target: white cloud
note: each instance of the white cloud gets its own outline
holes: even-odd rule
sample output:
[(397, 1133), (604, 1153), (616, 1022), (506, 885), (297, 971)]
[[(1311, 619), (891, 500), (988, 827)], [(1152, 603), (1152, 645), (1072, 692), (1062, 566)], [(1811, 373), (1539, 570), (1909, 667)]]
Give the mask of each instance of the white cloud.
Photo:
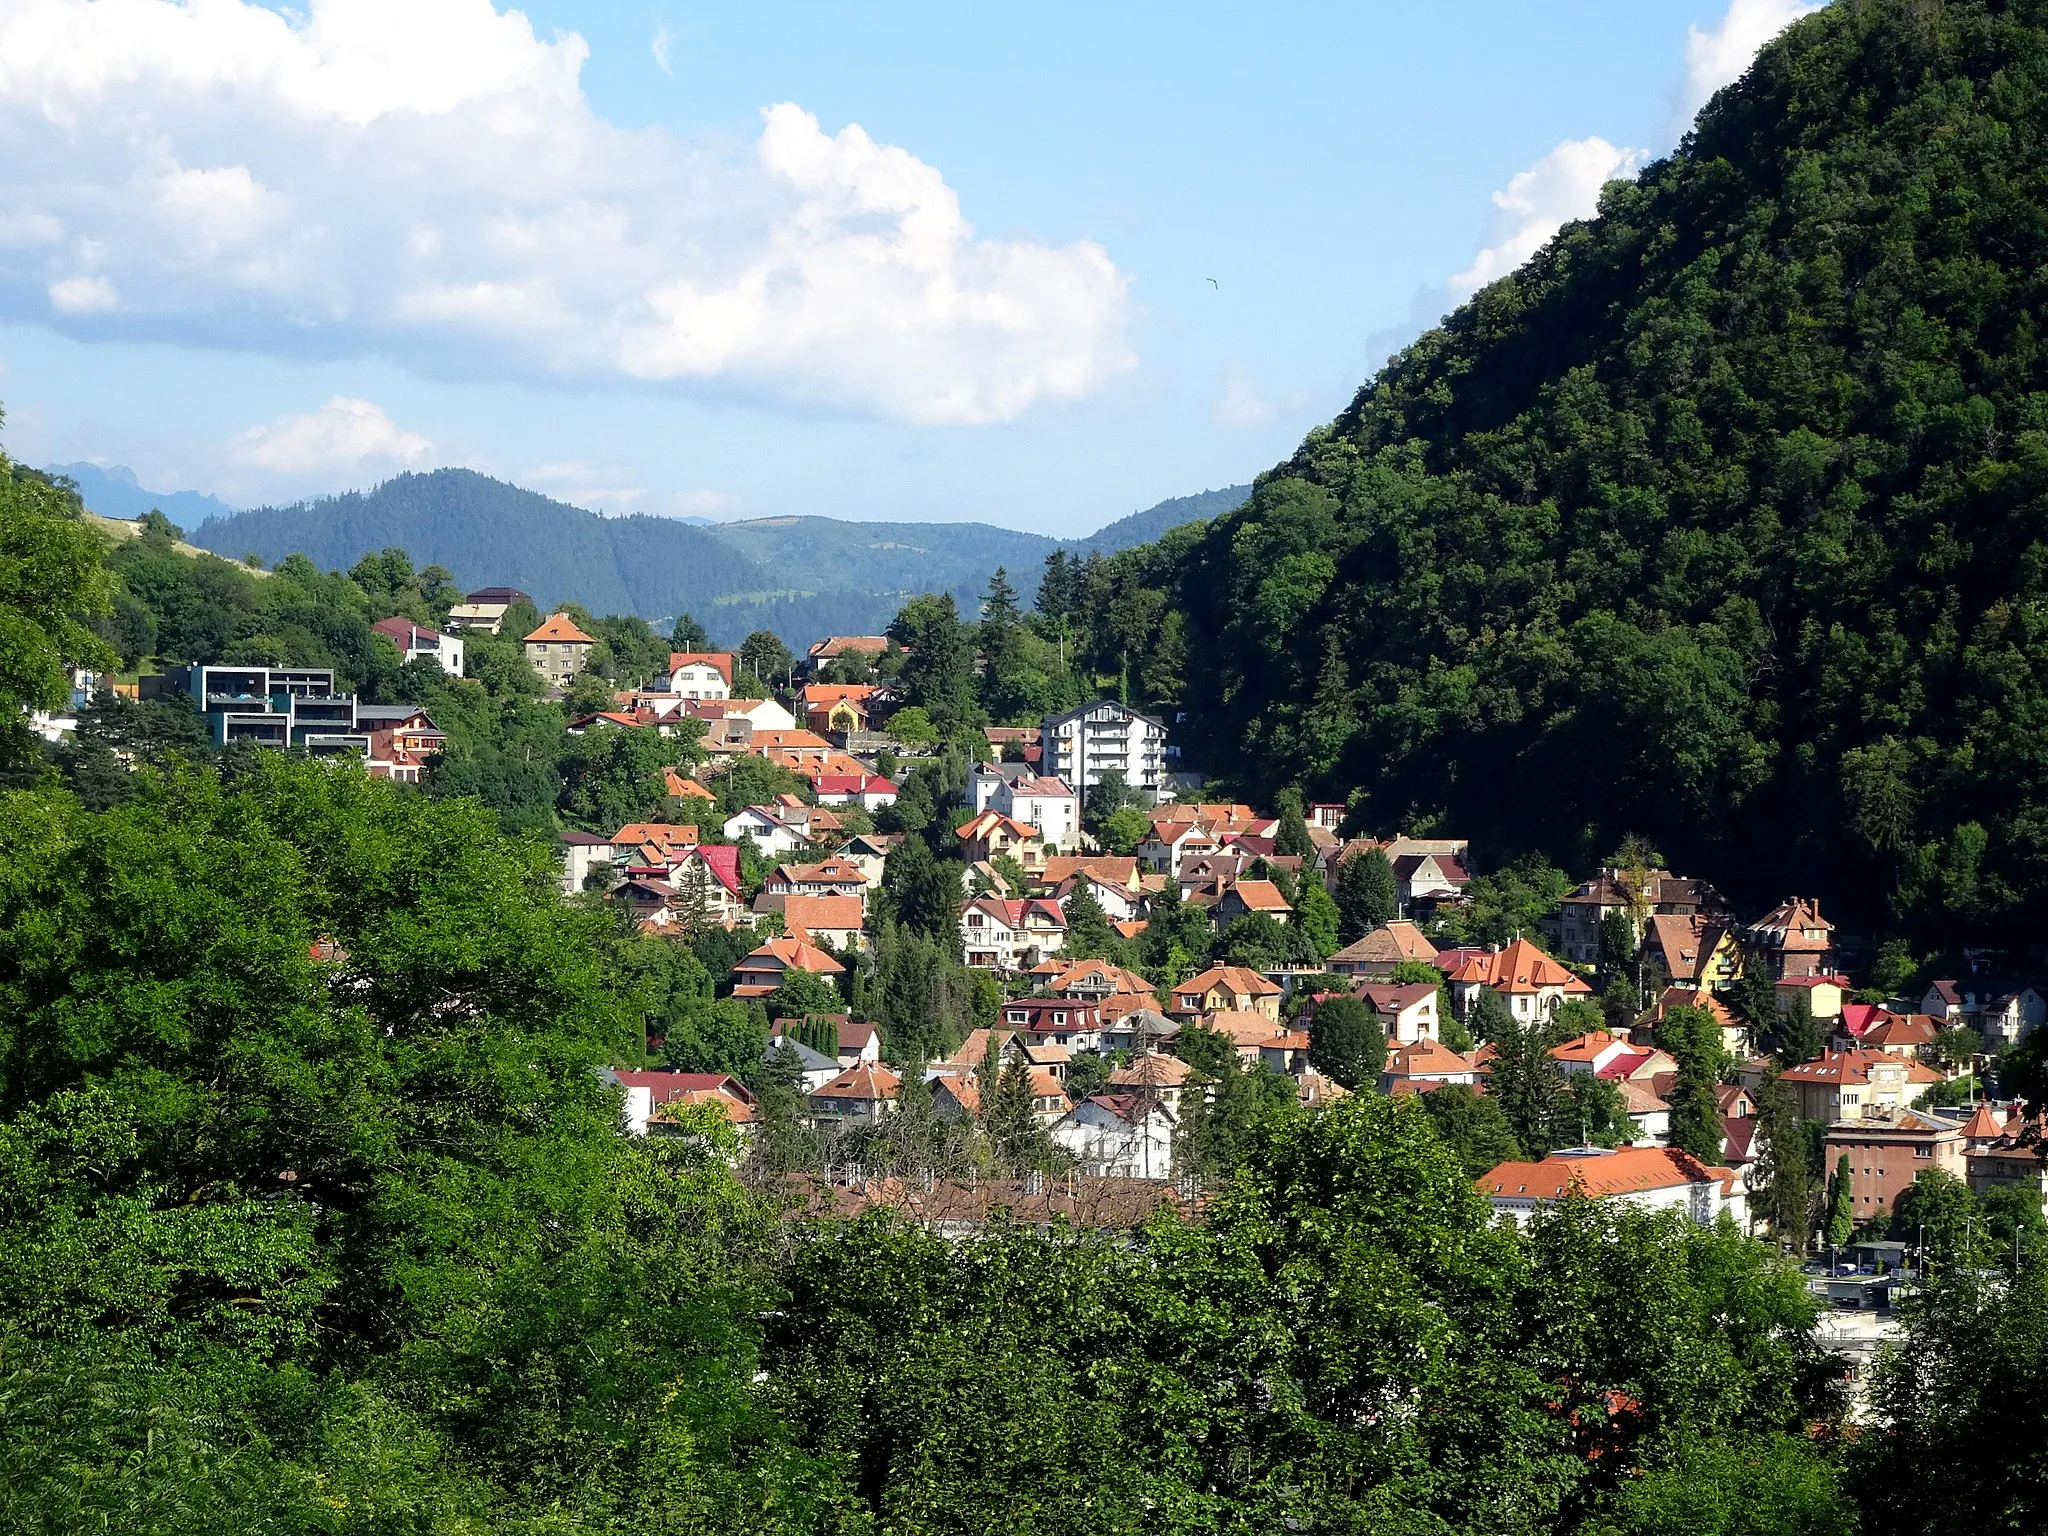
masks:
[(695, 147), (660, 129), (621, 129), (593, 113), (579, 86), (587, 45), (575, 33), (539, 40), (525, 16), (481, 0), (315, 0), (288, 14), (242, 0), (0, 0), (0, 311), (66, 327), (301, 355), (384, 355), (429, 374), (704, 388), (766, 402), (860, 412), (926, 424), (1008, 421), (1041, 402), (1083, 399), (1130, 366), (1128, 279), (1096, 243), (979, 238), (939, 170), (849, 124), (831, 135), (795, 104), (769, 106), (751, 154)]
[(1271, 422), (1275, 415), (1274, 407), (1260, 396), (1252, 379), (1241, 367), (1233, 366), (1227, 373), (1222, 390), (1212, 410), (1212, 421), (1216, 426), (1227, 429), (1245, 429), (1263, 426)]
[(660, 510), (668, 516), (723, 518), (737, 512), (742, 507), (742, 498), (734, 494), (708, 489), (699, 489), (675, 493), (666, 498), (666, 505)]
[(630, 470), (574, 459), (540, 464), (515, 475), (516, 482), (566, 503), (615, 516), (637, 511), (649, 493)]
[(675, 37), (667, 25), (661, 25), (657, 29), (651, 43), (652, 56), (658, 67), (664, 74), (673, 75), (670, 52)]
[(1618, 148), (1601, 137), (1563, 141), (1536, 163), (1512, 177), (1506, 187), (1491, 194), (1496, 211), (1487, 241), (1468, 268), (1450, 278), (1448, 285), (1455, 299), (1460, 300), (1523, 264), (1553, 237), (1565, 222), (1590, 216), (1596, 209), (1599, 191), (1609, 180), (1634, 174), (1646, 158), (1643, 150)]
[(1820, 8), (1824, 0), (1732, 0), (1719, 26), (1703, 32), (1696, 23), (1688, 28), (1684, 73), (1677, 96), (1672, 134), (1675, 139), (1688, 131), (1696, 115), (1716, 91), (1740, 78), (1763, 45), (1796, 20)]
[(389, 471), (417, 466), (435, 450), (427, 437), (400, 428), (381, 407), (367, 400), (336, 396), (314, 411), (280, 417), (268, 424), (247, 429), (229, 444), (227, 458), (236, 467), (288, 476), (335, 472)]

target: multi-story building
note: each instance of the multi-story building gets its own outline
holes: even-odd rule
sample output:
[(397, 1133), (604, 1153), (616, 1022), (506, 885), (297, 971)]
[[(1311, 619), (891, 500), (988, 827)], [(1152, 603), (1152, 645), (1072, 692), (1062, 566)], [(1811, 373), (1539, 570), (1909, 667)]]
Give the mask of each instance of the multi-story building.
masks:
[(558, 612), (549, 616), (540, 626), (522, 639), (526, 659), (550, 689), (563, 689), (581, 671), (595, 643), (595, 639), (580, 629), (567, 614)]
[(485, 588), (466, 594), (465, 601), (451, 608), (447, 623), (451, 631), (478, 629), (493, 635), (500, 633), (506, 613), (517, 603), (531, 603), (532, 599), (517, 588), (501, 586)]
[(1917, 1180), (1922, 1169), (1937, 1168), (1962, 1180), (1969, 1174), (1961, 1125), (1904, 1107), (1866, 1106), (1861, 1114), (1854, 1113), (1830, 1126), (1825, 1139), (1825, 1165), (1832, 1175), (1842, 1155), (1848, 1156), (1854, 1216), (1859, 1223), (1871, 1217), (1889, 1214), (1899, 1194)]
[(1083, 795), (1112, 772), (1121, 774), (1127, 786), (1162, 801), (1173, 797), (1165, 775), (1166, 728), (1163, 723), (1114, 701), (1100, 700), (1046, 720), (1042, 728), (1042, 773), (1062, 780)]
[(672, 652), (669, 658), (668, 670), (655, 680), (652, 691), (694, 700), (722, 700), (729, 697), (734, 665), (733, 653), (716, 652), (702, 653)]
[(444, 633), (401, 616), (379, 620), (371, 626), (372, 631), (390, 638), (406, 663), (423, 657), (433, 660), (449, 676), (464, 676), (464, 641), (457, 635)]
[(1598, 965), (1603, 959), (1603, 924), (1615, 911), (1629, 914), (1633, 926), (1663, 916), (1691, 917), (1718, 913), (1724, 907), (1718, 892), (1709, 884), (1659, 871), (1647, 871), (1639, 888), (1631, 889), (1629, 872), (1609, 867), (1561, 899), (1558, 912), (1543, 925), (1554, 930), (1562, 957), (1577, 964)]
[(215, 664), (180, 667), (166, 673), (165, 685), (192, 698), (206, 717), (213, 744), (246, 743), (277, 748), (298, 748), (314, 754), (367, 753), (371, 744), (368, 733), (358, 727), (356, 696), (336, 693), (334, 670)]

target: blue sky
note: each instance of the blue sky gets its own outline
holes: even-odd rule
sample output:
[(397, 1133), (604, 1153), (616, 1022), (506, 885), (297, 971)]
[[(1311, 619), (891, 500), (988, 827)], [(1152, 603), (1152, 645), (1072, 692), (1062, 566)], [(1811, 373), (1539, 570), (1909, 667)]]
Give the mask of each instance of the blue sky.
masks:
[(33, 462), (128, 463), (149, 486), (209, 490), (241, 505), (369, 484), (401, 469), (461, 462), (606, 511), (989, 520), (1061, 535), (1082, 532), (1165, 497), (1250, 478), (1337, 410), (1372, 366), (1477, 282), (1511, 266), (1613, 175), (1671, 147), (1691, 106), (1806, 5), (1793, 0), (1475, 0), (1459, 5), (1075, 6), (530, 4), (520, 16), (477, 0), (324, 0), (282, 16), (221, 0), (201, 14), (158, 0), (0, 0), (0, 380), (9, 452)]

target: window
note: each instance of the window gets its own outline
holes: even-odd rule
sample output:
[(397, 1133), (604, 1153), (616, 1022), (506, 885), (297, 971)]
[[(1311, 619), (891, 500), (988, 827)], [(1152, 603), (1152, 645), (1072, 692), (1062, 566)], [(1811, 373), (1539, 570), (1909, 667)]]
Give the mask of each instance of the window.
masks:
[(1920, 1145), (1915, 1148), (1916, 1157), (1922, 1159), (1931, 1159), (1933, 1155), (1933, 1149), (1931, 1145)]

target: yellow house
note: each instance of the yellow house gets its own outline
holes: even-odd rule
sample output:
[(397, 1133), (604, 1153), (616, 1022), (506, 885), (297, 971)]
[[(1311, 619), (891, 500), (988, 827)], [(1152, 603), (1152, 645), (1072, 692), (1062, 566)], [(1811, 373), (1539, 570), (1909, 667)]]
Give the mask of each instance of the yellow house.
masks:
[(1174, 1011), (1181, 1014), (1204, 1015), (1215, 1013), (1254, 1013), (1278, 1022), (1282, 989), (1259, 973), (1244, 967), (1214, 966), (1174, 988)]

